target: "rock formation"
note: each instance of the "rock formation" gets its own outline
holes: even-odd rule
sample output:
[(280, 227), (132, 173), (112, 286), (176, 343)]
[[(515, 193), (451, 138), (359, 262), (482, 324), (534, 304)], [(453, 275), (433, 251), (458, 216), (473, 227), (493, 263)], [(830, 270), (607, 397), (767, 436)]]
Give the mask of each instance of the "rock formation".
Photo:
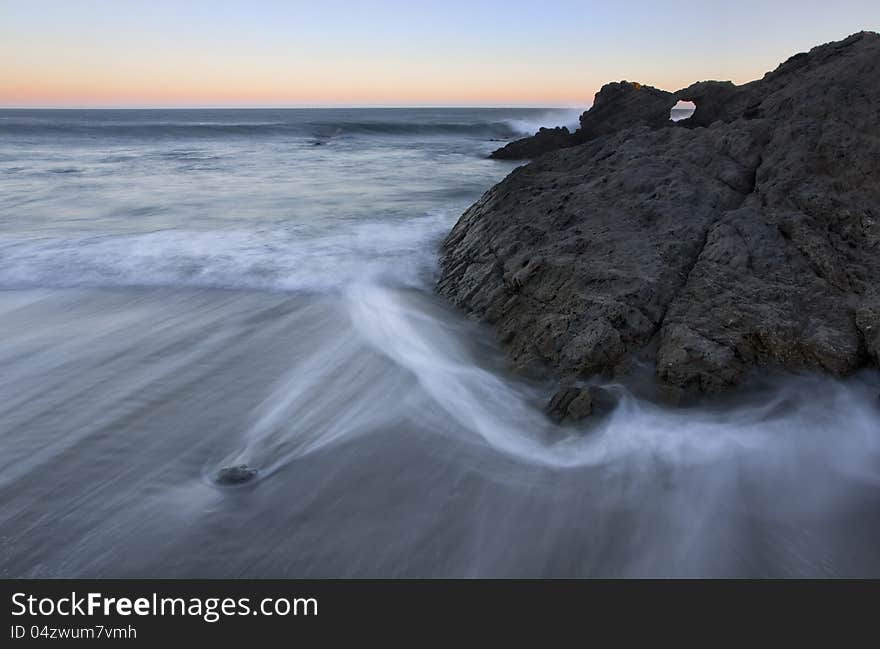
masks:
[(575, 144), (572, 135), (567, 127), (557, 127), (555, 128), (541, 128), (535, 135), (516, 140), (493, 152), (490, 157), (498, 159), (512, 159), (516, 160), (534, 158), (544, 154), (564, 148)]
[(493, 152), (490, 157), (498, 159), (523, 159), (534, 158), (549, 152), (576, 145), (635, 126), (642, 125), (652, 128), (659, 128), (670, 124), (670, 111), (678, 101), (675, 95), (649, 86), (623, 81), (605, 85), (595, 97), (593, 106), (581, 115), (579, 128), (572, 134), (564, 126), (553, 129), (542, 128), (535, 135), (517, 140)]
[(589, 388), (581, 388), (573, 387), (563, 387), (552, 396), (546, 408), (546, 412), (557, 424), (566, 421), (577, 421), (591, 415), (593, 411), (593, 400)]
[[(492, 324), (515, 365), (567, 377), (583, 377), (598, 372), (625, 373), (636, 358), (654, 362), (661, 383), (688, 391), (711, 392), (735, 385), (755, 366), (775, 365), (790, 369), (816, 369), (839, 375), (880, 362), (880, 35), (864, 32), (793, 57), (761, 79), (739, 87), (727, 82), (701, 82), (672, 95), (651, 89), (651, 108), (631, 109), (637, 123), (627, 128), (604, 98), (582, 117), (583, 143), (572, 144), (513, 171), (464, 213), (443, 244), (439, 292), (457, 306)], [(695, 101), (695, 115), (673, 127), (657, 128), (659, 115), (678, 99)], [(603, 92), (609, 101), (642, 106), (631, 83), (627, 89)]]
[(235, 485), (244, 483), (250, 481), (256, 477), (259, 472), (255, 469), (251, 468), (246, 465), (242, 464), (243, 465), (224, 467), (217, 472), (216, 479), (217, 483), (223, 485)]
[(575, 143), (583, 143), (604, 135), (610, 135), (634, 126), (646, 126), (650, 128), (659, 128), (670, 124), (670, 111), (678, 101), (674, 94), (645, 85), (625, 81), (606, 84), (595, 97), (592, 107), (580, 116), (580, 127), (574, 134)]

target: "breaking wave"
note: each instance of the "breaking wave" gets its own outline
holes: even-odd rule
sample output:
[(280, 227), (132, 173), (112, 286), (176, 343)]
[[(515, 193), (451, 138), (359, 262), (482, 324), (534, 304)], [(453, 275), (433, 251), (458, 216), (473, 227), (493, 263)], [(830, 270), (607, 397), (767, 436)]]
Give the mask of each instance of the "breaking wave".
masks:
[(146, 119), (147, 111), (113, 112), (99, 121), (90, 115), (80, 117), (75, 113), (42, 117), (14, 115), (0, 121), (0, 134), (19, 137), (56, 137), (177, 140), (195, 139), (212, 140), (227, 138), (273, 138), (294, 137), (325, 139), (347, 136), (465, 136), (504, 139), (533, 134), (541, 127), (564, 126), (576, 127), (580, 111), (560, 109), (484, 109), (480, 111), (445, 111), (439, 116), (428, 110), (385, 111), (379, 119), (374, 111), (361, 113), (357, 110), (333, 111), (310, 111), (316, 114), (311, 118), (309, 111), (270, 111), (266, 119), (256, 119), (252, 116), (240, 120), (234, 110), (229, 119), (204, 120), (204, 116), (186, 120), (186, 111), (161, 111), (163, 119)]

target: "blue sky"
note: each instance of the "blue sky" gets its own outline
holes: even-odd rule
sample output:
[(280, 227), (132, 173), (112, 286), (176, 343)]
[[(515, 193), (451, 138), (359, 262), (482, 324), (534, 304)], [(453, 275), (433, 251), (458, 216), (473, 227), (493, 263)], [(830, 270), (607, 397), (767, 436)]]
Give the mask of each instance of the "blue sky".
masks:
[(629, 79), (673, 90), (700, 79), (717, 78), (742, 82), (758, 77), (792, 54), (863, 29), (880, 30), (880, 0), (691, 2), (500, 1), (326, 0), (320, 2), (152, 0), (0, 0), (0, 106), (254, 105), (584, 105), (606, 81)]

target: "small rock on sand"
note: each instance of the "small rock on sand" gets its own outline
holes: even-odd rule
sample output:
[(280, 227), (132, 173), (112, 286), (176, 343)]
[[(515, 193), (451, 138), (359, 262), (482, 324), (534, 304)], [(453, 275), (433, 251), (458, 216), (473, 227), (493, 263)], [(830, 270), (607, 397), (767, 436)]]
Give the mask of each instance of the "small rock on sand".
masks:
[(251, 480), (256, 477), (258, 471), (243, 464), (241, 465), (221, 468), (216, 475), (216, 480), (219, 484), (226, 485), (242, 484)]

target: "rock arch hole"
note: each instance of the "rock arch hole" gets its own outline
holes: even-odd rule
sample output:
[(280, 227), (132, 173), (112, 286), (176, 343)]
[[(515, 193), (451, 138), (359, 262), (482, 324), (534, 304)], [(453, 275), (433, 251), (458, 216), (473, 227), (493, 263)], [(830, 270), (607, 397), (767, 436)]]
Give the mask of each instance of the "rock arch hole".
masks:
[(688, 101), (680, 101), (671, 109), (670, 116), (670, 121), (680, 121), (688, 118), (692, 116), (696, 108), (695, 103)]

